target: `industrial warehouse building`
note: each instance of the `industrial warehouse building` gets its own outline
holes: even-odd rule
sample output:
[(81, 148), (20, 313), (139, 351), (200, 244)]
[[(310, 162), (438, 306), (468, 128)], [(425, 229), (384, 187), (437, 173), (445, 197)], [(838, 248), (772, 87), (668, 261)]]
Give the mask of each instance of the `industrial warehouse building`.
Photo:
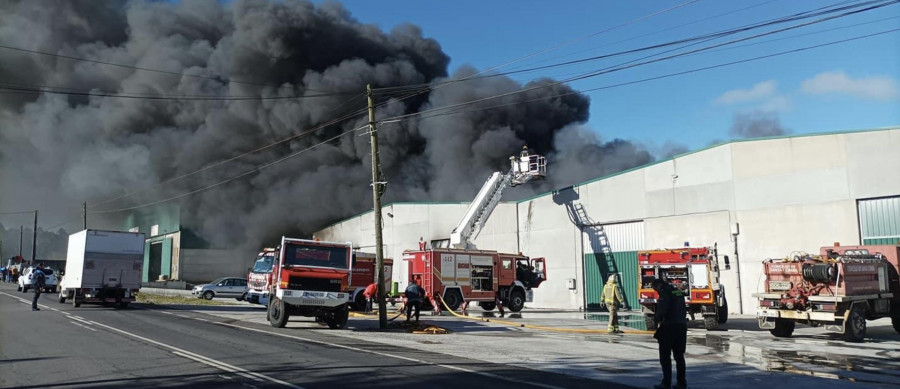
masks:
[[(844, 245), (895, 243), (900, 238), (900, 126), (885, 129), (733, 141), (516, 202), (500, 203), (475, 243), (480, 248), (547, 258), (547, 280), (536, 290), (530, 308), (590, 309), (597, 306), (607, 273), (618, 272), (623, 280), (629, 308), (637, 307), (637, 250), (717, 245), (720, 256), (730, 256), (731, 270), (724, 271), (722, 279), (731, 312), (752, 314), (757, 305), (752, 296), (761, 286), (761, 262), (768, 258), (783, 258), (799, 251), (818, 253), (820, 247), (838, 242)], [(469, 205), (465, 203), (394, 203), (383, 207), (385, 256), (395, 258), (393, 278), (404, 286), (407, 267), (400, 259), (404, 250), (416, 248), (421, 236), (426, 241), (447, 239)], [(374, 252), (373, 212), (369, 212), (334, 224), (314, 234), (324, 240), (354, 242), (361, 250)], [(608, 241), (612, 261), (607, 261), (602, 245)]]

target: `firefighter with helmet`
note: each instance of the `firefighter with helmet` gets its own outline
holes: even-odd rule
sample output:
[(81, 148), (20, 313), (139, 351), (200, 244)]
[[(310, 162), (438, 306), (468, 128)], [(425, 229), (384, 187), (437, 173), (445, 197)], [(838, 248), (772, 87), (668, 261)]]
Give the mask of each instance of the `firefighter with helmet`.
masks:
[(609, 312), (609, 316), (608, 333), (614, 334), (624, 332), (619, 330), (618, 310), (619, 304), (623, 302), (623, 299), (618, 287), (616, 274), (611, 274), (602, 292), (602, 304), (606, 306)]

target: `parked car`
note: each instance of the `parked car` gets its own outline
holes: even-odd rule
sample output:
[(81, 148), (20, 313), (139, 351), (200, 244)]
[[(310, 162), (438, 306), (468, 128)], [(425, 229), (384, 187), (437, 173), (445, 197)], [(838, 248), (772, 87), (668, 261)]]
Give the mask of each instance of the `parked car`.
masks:
[(196, 285), (192, 290), (192, 294), (201, 298), (208, 300), (218, 297), (231, 297), (236, 298), (239, 302), (245, 299), (248, 289), (247, 284), (247, 280), (243, 278), (231, 277), (224, 277), (216, 280), (208, 284)]
[[(25, 270), (19, 277), (17, 290), (19, 291), (26, 292), (33, 287), (33, 281), (32, 277), (36, 267), (32, 266), (25, 269)], [(44, 291), (54, 293), (57, 291), (58, 281), (53, 270), (48, 268), (44, 268), (43, 271), (45, 275), (45, 286)]]

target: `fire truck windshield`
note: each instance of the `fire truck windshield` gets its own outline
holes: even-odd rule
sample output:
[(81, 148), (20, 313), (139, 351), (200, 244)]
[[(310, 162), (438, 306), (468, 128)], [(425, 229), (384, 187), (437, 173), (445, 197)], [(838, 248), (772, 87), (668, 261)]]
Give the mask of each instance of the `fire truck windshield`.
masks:
[(349, 249), (345, 247), (331, 247), (315, 245), (291, 244), (286, 244), (284, 256), (286, 265), (291, 266), (311, 266), (344, 269), (348, 269), (348, 255)]
[(268, 254), (259, 256), (254, 264), (252, 271), (256, 273), (269, 273), (272, 271), (274, 262), (274, 254)]

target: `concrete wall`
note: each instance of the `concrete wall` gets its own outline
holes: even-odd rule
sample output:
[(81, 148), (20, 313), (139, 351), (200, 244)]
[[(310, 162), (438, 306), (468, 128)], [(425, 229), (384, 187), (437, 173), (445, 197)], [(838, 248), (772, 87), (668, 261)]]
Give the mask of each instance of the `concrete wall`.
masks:
[[(584, 306), (583, 292), (585, 241), (575, 219), (586, 216), (582, 223), (607, 224), (641, 221), (646, 249), (681, 247), (686, 241), (695, 246), (718, 244), (720, 256), (729, 255), (733, 269), (722, 273), (731, 312), (753, 313), (757, 303), (752, 297), (759, 287), (762, 260), (785, 257), (796, 251), (817, 252), (819, 247), (833, 243), (859, 244), (856, 200), (900, 194), (900, 129), (895, 129), (734, 142), (518, 202), (501, 204), (476, 242), (482, 248), (522, 252), (532, 257), (547, 257), (548, 279), (536, 292), (533, 307), (578, 309)], [(399, 258), (404, 248), (414, 247), (420, 235), (427, 240), (448, 236), (469, 204), (395, 204), (389, 207), (394, 217), (385, 219), (385, 240), (389, 255)], [(372, 245), (371, 212), (327, 228), (322, 233)], [(395, 279), (402, 279), (406, 267), (395, 266)], [(576, 291), (568, 290), (566, 279), (576, 278)], [(740, 229), (735, 241), (731, 229), (737, 224)]]
[(245, 257), (238, 255), (236, 251), (230, 250), (202, 249), (182, 249), (180, 255), (180, 262), (181, 280), (186, 282), (195, 284), (208, 282), (221, 277), (242, 277), (246, 276), (248, 268), (252, 266), (255, 258), (251, 256)]

